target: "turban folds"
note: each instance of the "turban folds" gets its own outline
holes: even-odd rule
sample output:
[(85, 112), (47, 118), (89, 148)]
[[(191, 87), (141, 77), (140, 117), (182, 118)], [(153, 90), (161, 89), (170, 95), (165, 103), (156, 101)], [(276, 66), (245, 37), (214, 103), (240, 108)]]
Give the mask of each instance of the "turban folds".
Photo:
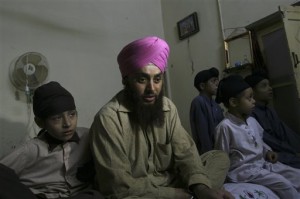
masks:
[(250, 87), (249, 85), (241, 76), (237, 75), (230, 75), (230, 76), (223, 78), (219, 83), (218, 89), (217, 92), (216, 99), (215, 99), (217, 103), (228, 103), (229, 99), (232, 97), (234, 97), (246, 89)]
[(39, 87), (34, 91), (33, 100), (33, 111), (35, 115), (36, 116), (40, 118), (45, 119), (50, 116), (58, 114), (64, 112), (64, 111), (75, 110), (76, 108), (73, 96), (64, 88), (57, 82), (52, 81)]
[(159, 38), (154, 36), (146, 37), (134, 41), (125, 46), (120, 52), (117, 58), (122, 77), (126, 77), (126, 76), (135, 72), (139, 69), (149, 64), (153, 64), (159, 68), (163, 73), (166, 69), (167, 65), (167, 61), (169, 54), (169, 47), (167, 43), (163, 40)]
[(194, 87), (198, 89), (200, 92), (199, 85), (201, 83), (207, 82), (210, 78), (214, 77), (218, 77), (219, 76), (219, 72), (216, 68), (212, 67), (212, 68), (198, 72), (194, 79)]

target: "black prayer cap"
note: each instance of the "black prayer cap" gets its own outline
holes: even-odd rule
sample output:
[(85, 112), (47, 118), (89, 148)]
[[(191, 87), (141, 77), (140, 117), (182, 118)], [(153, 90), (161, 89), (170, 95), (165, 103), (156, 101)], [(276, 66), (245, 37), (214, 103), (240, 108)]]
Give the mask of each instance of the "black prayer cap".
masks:
[(256, 73), (252, 73), (252, 74), (245, 77), (245, 81), (253, 88), (254, 87), (261, 81), (265, 79), (268, 79), (268, 77), (266, 73), (264, 72), (254, 72)]
[(76, 108), (73, 96), (72, 97), (71, 93), (64, 88), (57, 82), (52, 81), (39, 87), (34, 91), (33, 100), (33, 111), (36, 117), (38, 117), (44, 119), (52, 115), (54, 115), (70, 110), (75, 110)]
[(242, 76), (238, 75), (230, 75), (230, 76), (223, 78), (219, 83), (218, 89), (217, 92), (216, 99), (215, 99), (217, 103), (228, 103), (229, 99), (232, 97), (234, 97), (246, 89), (250, 87), (250, 85), (244, 80)]
[(219, 75), (219, 70), (213, 67), (212, 68), (198, 72), (194, 79), (194, 87), (198, 90), (200, 91), (199, 84), (202, 83), (207, 82), (210, 78), (214, 77), (218, 77)]

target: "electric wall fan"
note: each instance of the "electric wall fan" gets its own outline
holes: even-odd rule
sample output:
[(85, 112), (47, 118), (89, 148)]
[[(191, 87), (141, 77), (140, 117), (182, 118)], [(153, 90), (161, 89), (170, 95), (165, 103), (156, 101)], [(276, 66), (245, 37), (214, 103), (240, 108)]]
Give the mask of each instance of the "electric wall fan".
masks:
[(24, 91), (27, 97), (27, 101), (31, 103), (31, 96), (35, 88), (36, 88), (43, 83), (46, 79), (48, 75), (48, 63), (46, 58), (42, 54), (35, 52), (28, 52), (23, 54), (11, 65), (10, 70), (10, 79), (15, 88), (21, 91)]

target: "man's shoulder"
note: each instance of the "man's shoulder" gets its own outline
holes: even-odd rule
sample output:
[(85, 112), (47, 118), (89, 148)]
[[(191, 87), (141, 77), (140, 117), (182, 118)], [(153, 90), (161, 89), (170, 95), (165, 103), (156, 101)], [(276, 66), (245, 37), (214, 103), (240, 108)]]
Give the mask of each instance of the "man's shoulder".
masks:
[(167, 97), (165, 95), (163, 98), (163, 110), (166, 111), (175, 110), (176, 108), (176, 107), (173, 101)]
[(116, 112), (121, 109), (125, 109), (123, 104), (124, 102), (123, 103), (123, 98), (121, 97), (122, 93), (120, 92), (118, 93), (104, 105), (103, 105), (97, 113), (96, 115), (103, 115), (111, 113)]

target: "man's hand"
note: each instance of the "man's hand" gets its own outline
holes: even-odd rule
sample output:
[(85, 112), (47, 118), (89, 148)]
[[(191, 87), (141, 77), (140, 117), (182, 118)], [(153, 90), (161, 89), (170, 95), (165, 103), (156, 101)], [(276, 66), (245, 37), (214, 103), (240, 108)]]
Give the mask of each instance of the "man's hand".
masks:
[(198, 185), (193, 185), (191, 188), (192, 190), (195, 194), (198, 199), (234, 199), (234, 197), (230, 193), (225, 190), (220, 190), (222, 189), (216, 190), (212, 189), (206, 186), (201, 184), (196, 184)]
[(270, 162), (272, 163), (276, 163), (278, 159), (278, 157), (277, 153), (276, 153), (272, 151), (268, 151), (266, 155), (266, 158), (265, 159)]

